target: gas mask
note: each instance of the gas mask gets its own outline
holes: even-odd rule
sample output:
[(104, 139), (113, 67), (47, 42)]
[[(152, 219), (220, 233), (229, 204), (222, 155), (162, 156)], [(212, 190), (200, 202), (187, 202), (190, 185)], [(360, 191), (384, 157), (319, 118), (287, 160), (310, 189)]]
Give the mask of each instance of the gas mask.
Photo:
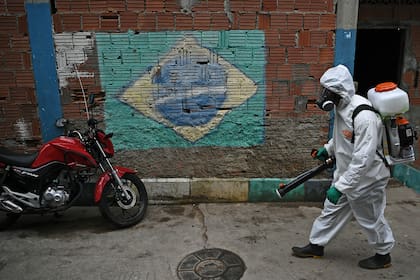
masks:
[(337, 106), (341, 98), (342, 97), (326, 88), (323, 88), (320, 94), (319, 98), (316, 102), (317, 106), (321, 109), (325, 111), (329, 111), (333, 110), (335, 104)]

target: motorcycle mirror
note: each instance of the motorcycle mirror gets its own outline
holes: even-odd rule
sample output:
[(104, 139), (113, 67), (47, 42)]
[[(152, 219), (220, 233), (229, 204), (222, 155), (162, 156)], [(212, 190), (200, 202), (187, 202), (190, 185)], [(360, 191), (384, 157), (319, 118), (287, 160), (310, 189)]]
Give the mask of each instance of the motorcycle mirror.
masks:
[(57, 118), (55, 125), (57, 126), (55, 127), (61, 128), (65, 127), (69, 122), (67, 119), (63, 118), (59, 118), (58, 120)]

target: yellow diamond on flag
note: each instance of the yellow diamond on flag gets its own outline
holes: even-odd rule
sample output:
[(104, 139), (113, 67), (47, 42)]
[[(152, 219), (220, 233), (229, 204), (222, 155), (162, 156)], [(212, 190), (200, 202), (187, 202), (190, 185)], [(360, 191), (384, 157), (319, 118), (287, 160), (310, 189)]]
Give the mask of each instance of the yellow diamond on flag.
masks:
[(195, 38), (187, 36), (179, 42), (149, 71), (137, 80), (121, 94), (120, 99), (146, 116), (171, 128), (184, 138), (192, 142), (197, 141), (219, 125), (225, 115), (234, 108), (242, 104), (257, 92), (257, 87), (253, 81), (237, 68), (217, 54), (206, 48), (200, 46)]

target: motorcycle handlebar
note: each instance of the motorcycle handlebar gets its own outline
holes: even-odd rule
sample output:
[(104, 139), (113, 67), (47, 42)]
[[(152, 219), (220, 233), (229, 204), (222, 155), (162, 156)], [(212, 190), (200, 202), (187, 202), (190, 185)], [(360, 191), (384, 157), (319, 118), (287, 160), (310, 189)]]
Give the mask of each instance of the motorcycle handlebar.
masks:
[(87, 121), (87, 125), (91, 128), (96, 128), (96, 127), (99, 122), (95, 119), (91, 118)]

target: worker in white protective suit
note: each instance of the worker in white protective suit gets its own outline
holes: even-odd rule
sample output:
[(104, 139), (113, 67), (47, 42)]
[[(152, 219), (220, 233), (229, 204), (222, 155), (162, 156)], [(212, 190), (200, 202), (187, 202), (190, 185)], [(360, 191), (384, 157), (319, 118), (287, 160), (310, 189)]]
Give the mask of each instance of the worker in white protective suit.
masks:
[(322, 213), (314, 222), (310, 233), (309, 244), (304, 247), (292, 247), (293, 254), (298, 257), (321, 257), (324, 253), (324, 246), (328, 244), (353, 216), (367, 234), (369, 244), (373, 246), (376, 254), (359, 262), (360, 267), (370, 269), (386, 268), (391, 265), (390, 253), (395, 243), (392, 231), (384, 215), (386, 204), (386, 194), (385, 189), (390, 177), (390, 172), (382, 158), (382, 139), (383, 129), (380, 117), (375, 112), (367, 110), (360, 111), (354, 119), (354, 128), (352, 114), (356, 107), (362, 104), (371, 105), (370, 101), (360, 95), (356, 95), (352, 77), (347, 68), (341, 64), (327, 70), (320, 79), (323, 90), (317, 103), (320, 108), (327, 111), (335, 108), (335, 114), (333, 136), (330, 141), (317, 151), (317, 158), (322, 160), (330, 156), (336, 156), (336, 166), (331, 186), (327, 192), (327, 196)]

